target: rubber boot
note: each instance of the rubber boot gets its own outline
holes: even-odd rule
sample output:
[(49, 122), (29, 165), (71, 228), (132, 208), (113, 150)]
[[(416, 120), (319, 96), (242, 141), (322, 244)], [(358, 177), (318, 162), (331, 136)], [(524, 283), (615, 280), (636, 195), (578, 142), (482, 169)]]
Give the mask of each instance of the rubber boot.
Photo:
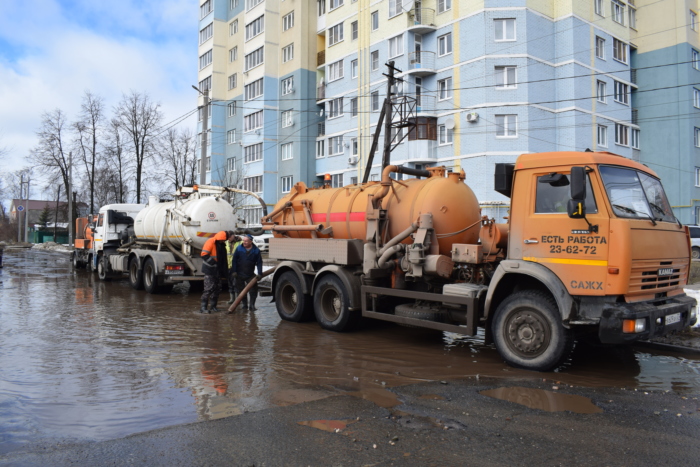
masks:
[(208, 313), (207, 306), (207, 300), (202, 300), (201, 302), (200, 313)]
[(236, 296), (234, 292), (232, 291), (230, 291), (230, 299), (227, 303), (228, 305), (232, 305), (235, 300)]
[(257, 309), (255, 306), (256, 298), (258, 297), (251, 297), (249, 311), (256, 311)]
[(248, 312), (248, 305), (247, 296), (246, 299), (242, 301), (241, 307), (242, 305), (241, 311), (244, 312)]
[(216, 301), (210, 301), (211, 305), (209, 309), (209, 313), (218, 313), (219, 311), (217, 307), (216, 306)]

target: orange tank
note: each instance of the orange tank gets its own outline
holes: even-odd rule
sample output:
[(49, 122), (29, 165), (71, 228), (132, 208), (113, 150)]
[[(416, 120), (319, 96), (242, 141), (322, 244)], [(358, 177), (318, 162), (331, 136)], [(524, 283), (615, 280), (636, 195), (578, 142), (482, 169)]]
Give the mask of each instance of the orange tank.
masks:
[[(444, 168), (432, 168), (430, 178), (419, 179), (415, 178), (399, 181), (388, 181), (388, 171), (382, 182), (372, 182), (362, 185), (354, 185), (338, 188), (308, 189), (304, 183), (297, 183), (288, 195), (278, 202), (269, 217), (274, 224), (302, 229), (306, 226), (322, 224), (324, 228), (333, 227), (330, 234), (305, 230), (274, 232), (275, 237), (310, 238), (316, 234), (318, 238), (365, 239), (367, 234), (367, 217), (372, 208), (369, 203), (370, 195), (375, 198), (386, 192), (381, 202), (382, 208), (387, 210), (388, 226), (387, 231), (383, 236), (383, 241), (387, 241), (404, 231), (423, 213), (432, 213), (434, 230), (437, 235), (440, 254), (451, 255), (452, 243), (477, 243), (480, 229), (480, 209), (474, 193), (464, 182), (464, 173), (448, 173), (446, 177)], [(451, 232), (455, 235), (439, 238)], [(404, 243), (411, 243), (410, 236)], [(387, 192), (384, 187), (390, 187)]]

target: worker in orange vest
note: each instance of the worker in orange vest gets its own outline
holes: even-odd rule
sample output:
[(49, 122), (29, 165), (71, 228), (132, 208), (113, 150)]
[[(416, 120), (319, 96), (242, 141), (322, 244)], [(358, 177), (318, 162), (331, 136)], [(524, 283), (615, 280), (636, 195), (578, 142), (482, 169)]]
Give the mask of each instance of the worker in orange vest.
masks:
[(235, 239), (235, 233), (231, 231), (220, 231), (212, 237), (207, 240), (202, 250), (201, 254), (203, 261), (202, 271), (205, 275), (204, 282), (204, 291), (201, 298), (201, 304), (200, 313), (204, 313), (219, 312), (216, 306), (221, 289), (221, 278), (228, 278), (228, 268), (225, 242)]

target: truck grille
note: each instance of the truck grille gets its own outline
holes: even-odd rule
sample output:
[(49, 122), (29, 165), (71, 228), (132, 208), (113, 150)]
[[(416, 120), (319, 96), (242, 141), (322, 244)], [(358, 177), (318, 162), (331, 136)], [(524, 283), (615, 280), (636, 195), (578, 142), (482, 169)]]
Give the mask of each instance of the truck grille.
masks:
[[(686, 283), (688, 272), (688, 267), (687, 260), (662, 261), (654, 260), (633, 260), (632, 265), (630, 278), (629, 293), (656, 293), (670, 290)], [(658, 274), (662, 270), (662, 275)]]

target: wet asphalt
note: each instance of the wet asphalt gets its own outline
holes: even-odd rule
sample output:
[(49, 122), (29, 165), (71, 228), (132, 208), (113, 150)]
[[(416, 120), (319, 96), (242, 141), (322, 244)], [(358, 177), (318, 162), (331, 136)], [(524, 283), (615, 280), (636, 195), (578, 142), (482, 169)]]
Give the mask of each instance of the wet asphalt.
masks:
[(203, 316), (196, 313), (199, 298), (185, 287), (163, 296), (131, 290), (125, 281), (99, 282), (85, 271), (73, 271), (65, 254), (6, 250), (0, 277), (0, 465), (506, 465), (633, 465), (648, 464), (697, 465), (700, 427), (700, 360), (697, 354), (629, 348), (603, 349), (577, 347), (571, 362), (557, 373), (531, 373), (508, 368), (493, 350), (477, 339), (385, 325), (367, 325), (357, 332), (343, 335), (321, 331), (315, 323), (293, 324), (280, 321), (268, 299), (261, 299), (259, 311), (249, 314)]

